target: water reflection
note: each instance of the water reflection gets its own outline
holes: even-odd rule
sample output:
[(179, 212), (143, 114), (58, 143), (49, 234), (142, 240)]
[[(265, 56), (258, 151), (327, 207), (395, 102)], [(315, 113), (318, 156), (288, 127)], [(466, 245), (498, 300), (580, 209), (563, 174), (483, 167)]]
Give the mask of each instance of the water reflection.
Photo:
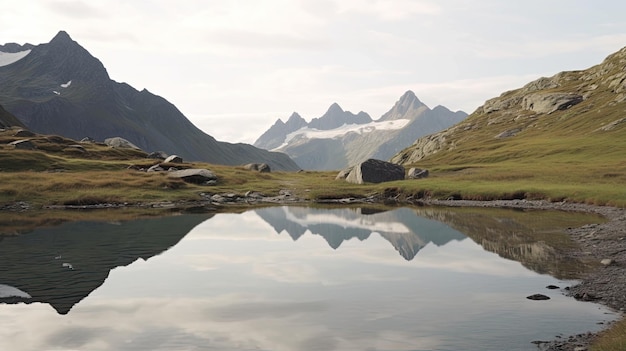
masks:
[[(33, 301), (48, 302), (64, 316), (42, 304), (12, 304), (0, 306), (0, 349), (23, 350), (47, 349), (116, 350), (508, 350), (534, 350), (533, 340), (543, 340), (599, 328), (595, 323), (609, 318), (595, 305), (575, 301), (556, 291), (543, 290), (548, 284), (567, 284), (552, 277), (531, 272), (520, 264), (486, 251), (458, 230), (474, 217), (436, 209), (396, 209), (382, 212), (347, 209), (323, 209), (272, 207), (236, 214), (217, 214), (208, 220), (201, 216), (182, 216), (117, 224), (75, 223), (50, 231), (7, 238), (0, 243), (0, 255), (10, 258), (0, 263), (0, 300), (6, 302)], [(539, 291), (553, 298), (546, 302), (529, 301), (524, 297)], [(523, 218), (496, 212), (496, 223), (509, 216), (523, 223)], [(476, 223), (476, 233), (497, 232), (491, 224), (480, 229)], [(544, 232), (541, 225), (533, 225), (522, 231)], [(447, 224), (435, 220), (439, 218), (456, 218)], [(81, 271), (83, 279), (65, 278)], [(47, 283), (37, 282), (47, 275), (52, 275)], [(74, 270), (63, 267), (62, 263), (72, 263)]]
[(114, 268), (128, 265), (140, 258), (145, 260), (164, 251), (173, 246), (198, 224), (211, 216), (205, 215), (187, 215), (130, 221), (122, 223), (110, 222), (72, 222), (55, 227), (36, 229), (31, 233), (8, 238), (0, 243), (0, 256), (2, 260), (0, 267), (0, 302), (9, 303), (23, 302), (28, 303), (41, 302), (50, 304), (59, 314), (67, 314), (75, 304), (79, 302), (102, 284)]

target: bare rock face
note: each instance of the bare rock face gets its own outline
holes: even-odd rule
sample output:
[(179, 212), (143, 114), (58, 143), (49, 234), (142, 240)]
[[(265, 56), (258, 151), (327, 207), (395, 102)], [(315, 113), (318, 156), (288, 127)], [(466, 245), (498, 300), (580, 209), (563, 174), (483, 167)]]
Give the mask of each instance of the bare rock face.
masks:
[(346, 181), (357, 184), (370, 183), (378, 183), (390, 181), (401, 180), (405, 179), (405, 171), (403, 166), (380, 160), (373, 159), (369, 159), (357, 165), (356, 165), (346, 178)]
[(522, 103), (522, 107), (526, 110), (530, 110), (539, 113), (544, 113), (548, 114), (560, 110), (564, 110), (583, 101), (583, 97), (580, 95), (572, 93), (556, 93), (542, 92), (540, 93), (535, 93), (524, 96)]

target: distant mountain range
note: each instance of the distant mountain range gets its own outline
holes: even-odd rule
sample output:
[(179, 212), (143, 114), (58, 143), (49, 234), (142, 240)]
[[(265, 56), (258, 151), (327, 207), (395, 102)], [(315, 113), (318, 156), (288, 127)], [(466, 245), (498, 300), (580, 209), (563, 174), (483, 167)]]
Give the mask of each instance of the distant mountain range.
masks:
[(75, 41), (65, 32), (60, 31), (49, 43), (35, 46), (30, 44), (20, 45), (13, 43), (0, 45), (0, 105), (19, 119), (28, 129), (41, 134), (55, 134), (79, 140), (87, 136), (99, 141), (112, 137), (123, 137), (147, 152), (163, 151), (169, 154), (176, 154), (190, 161), (201, 161), (218, 164), (237, 165), (248, 163), (268, 163), (272, 169), (296, 171), (300, 168), (285, 154), (263, 150), (247, 144), (234, 144), (218, 141), (195, 126), (173, 105), (163, 98), (153, 94), (146, 90), (138, 91), (129, 85), (111, 80), (103, 64)]
[(302, 169), (315, 170), (338, 170), (370, 158), (386, 160), (412, 144), (419, 137), (439, 131), (458, 123), (468, 116), (463, 111), (453, 112), (441, 105), (431, 109), (420, 101), (412, 91), (406, 91), (390, 110), (375, 121), (365, 112), (353, 113), (342, 109), (337, 103), (333, 103), (325, 114), (308, 122), (298, 114), (294, 112), (285, 123), (280, 118), (253, 144), (260, 148), (287, 153)]
[(402, 208), (389, 211), (379, 211), (369, 212), (365, 209), (336, 209), (332, 210), (324, 209), (289, 207), (269, 207), (255, 210), (256, 214), (268, 223), (279, 235), (284, 231), (295, 241), (308, 231), (324, 238), (331, 248), (338, 249), (344, 241), (355, 239), (362, 241), (367, 239), (375, 232), (388, 241), (405, 260), (409, 261), (413, 259), (423, 247), (431, 243), (437, 246), (441, 246), (453, 240), (464, 240), (466, 236), (442, 223), (437, 221), (418, 216), (409, 208)]

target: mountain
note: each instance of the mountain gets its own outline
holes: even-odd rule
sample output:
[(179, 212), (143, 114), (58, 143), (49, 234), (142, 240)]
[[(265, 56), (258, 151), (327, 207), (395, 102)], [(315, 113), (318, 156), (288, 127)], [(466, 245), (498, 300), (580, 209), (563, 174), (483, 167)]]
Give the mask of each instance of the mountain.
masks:
[(21, 55), (16, 61), (4, 60), (5, 65), (0, 66), (0, 104), (17, 117), (32, 131), (42, 134), (56, 134), (79, 140), (85, 137), (90, 137), (101, 141), (110, 137), (123, 137), (147, 152), (161, 150), (171, 154), (176, 154), (190, 161), (201, 161), (218, 164), (233, 165), (263, 162), (278, 170), (299, 170), (298, 166), (285, 154), (267, 151), (245, 144), (232, 144), (218, 141), (195, 126), (172, 104), (165, 99), (146, 90), (138, 91), (129, 85), (111, 80), (103, 64), (75, 41), (65, 32), (61, 31), (47, 44), (18, 46), (10, 44), (4, 45), (5, 50), (18, 51), (0, 56), (12, 55), (12, 60)]
[(335, 102), (324, 115), (307, 123), (298, 115), (297, 123), (292, 123), (288, 129), (280, 119), (253, 144), (258, 147), (286, 153), (303, 169), (318, 170), (337, 170), (371, 158), (387, 160), (404, 148), (412, 144), (418, 137), (439, 131), (463, 120), (468, 115), (463, 112), (453, 112), (442, 106), (438, 106), (431, 110), (417, 98), (412, 91), (407, 91), (395, 104), (391, 109), (374, 122), (366, 112), (355, 114), (344, 110)]
[(391, 244), (405, 260), (409, 261), (413, 259), (423, 247), (431, 243), (437, 246), (442, 246), (453, 240), (462, 240), (466, 238), (463, 234), (437, 221), (418, 216), (409, 208), (403, 208), (390, 211), (379, 211), (369, 212), (364, 209), (324, 209), (289, 207), (268, 207), (256, 210), (256, 214), (268, 223), (280, 235), (284, 230), (295, 241), (308, 231), (312, 234), (321, 236), (332, 249), (338, 249), (344, 241), (355, 239), (362, 241), (367, 240), (373, 233), (377, 233)]
[(179, 215), (159, 218), (143, 219), (119, 223), (91, 222), (86, 221), (66, 223), (55, 227), (39, 228), (29, 233), (13, 236), (0, 237), (0, 254), (3, 259), (0, 263), (0, 303), (45, 303), (50, 305), (60, 314), (65, 315), (79, 302), (103, 284), (113, 269), (129, 265), (139, 259), (147, 260), (167, 250), (181, 240), (190, 230), (213, 215)]
[(542, 77), (518, 89), (506, 92), (487, 101), (462, 122), (445, 130), (418, 139), (410, 146), (393, 157), (392, 162), (400, 164), (411, 164), (416, 163), (444, 165), (492, 165), (511, 162), (523, 169), (552, 169), (557, 170), (576, 165), (579, 171), (592, 176), (591, 170), (597, 170), (602, 177), (617, 179), (620, 169), (624, 168), (623, 157), (626, 151), (626, 57), (626, 47), (610, 55), (600, 64), (585, 70), (561, 72), (551, 77)]
[(24, 127), (24, 125), (13, 115), (7, 111), (1, 106), (0, 107), (0, 128), (5, 128), (15, 126), (20, 127)]

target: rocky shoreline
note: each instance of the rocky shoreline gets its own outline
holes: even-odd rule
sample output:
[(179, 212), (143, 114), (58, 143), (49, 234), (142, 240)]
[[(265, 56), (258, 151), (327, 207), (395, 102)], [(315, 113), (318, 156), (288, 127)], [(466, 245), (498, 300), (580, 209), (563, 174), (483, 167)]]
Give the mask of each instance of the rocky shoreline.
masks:
[[(426, 206), (469, 207), (508, 208), (520, 209), (553, 210), (590, 213), (600, 215), (606, 219), (605, 223), (587, 225), (577, 228), (568, 228), (567, 233), (580, 247), (565, 253), (571, 257), (589, 262), (597, 262), (596, 268), (580, 279), (578, 284), (569, 288), (566, 293), (579, 300), (599, 303), (621, 313), (626, 312), (626, 271), (626, 209), (612, 207), (563, 202), (552, 202), (541, 200), (505, 200), (483, 201), (422, 199), (413, 201), (409, 199), (400, 200), (397, 196), (374, 195), (366, 198), (323, 199), (314, 202), (319, 203), (348, 204), (386, 203)], [(279, 195), (269, 197), (257, 192), (249, 192), (242, 196), (235, 194), (200, 194), (202, 200), (190, 202), (164, 202), (128, 204), (96, 204), (52, 206), (44, 207), (48, 209), (89, 209), (138, 207), (151, 208), (178, 208), (192, 210), (213, 210), (231, 205), (293, 204), (306, 204), (312, 202), (293, 195), (289, 190), (281, 190)], [(534, 341), (540, 351), (586, 351), (598, 334), (592, 333), (585, 333), (551, 341)], [(27, 211), (32, 209), (27, 203), (21, 202), (0, 207), (1, 211)]]
[[(623, 314), (626, 310), (626, 255), (626, 209), (574, 203), (518, 200), (476, 201), (456, 200), (431, 200), (423, 202), (425, 205), (465, 207), (483, 207), (529, 209), (571, 211), (598, 214), (606, 219), (606, 223), (586, 225), (578, 228), (568, 228), (567, 232), (574, 241), (579, 245), (578, 249), (566, 253), (572, 257), (590, 262), (597, 262), (596, 268), (580, 279), (578, 284), (569, 288), (566, 294), (579, 300), (599, 303)], [(544, 351), (587, 351), (590, 345), (597, 336), (597, 333), (585, 333), (551, 341), (536, 341), (538, 349)]]

